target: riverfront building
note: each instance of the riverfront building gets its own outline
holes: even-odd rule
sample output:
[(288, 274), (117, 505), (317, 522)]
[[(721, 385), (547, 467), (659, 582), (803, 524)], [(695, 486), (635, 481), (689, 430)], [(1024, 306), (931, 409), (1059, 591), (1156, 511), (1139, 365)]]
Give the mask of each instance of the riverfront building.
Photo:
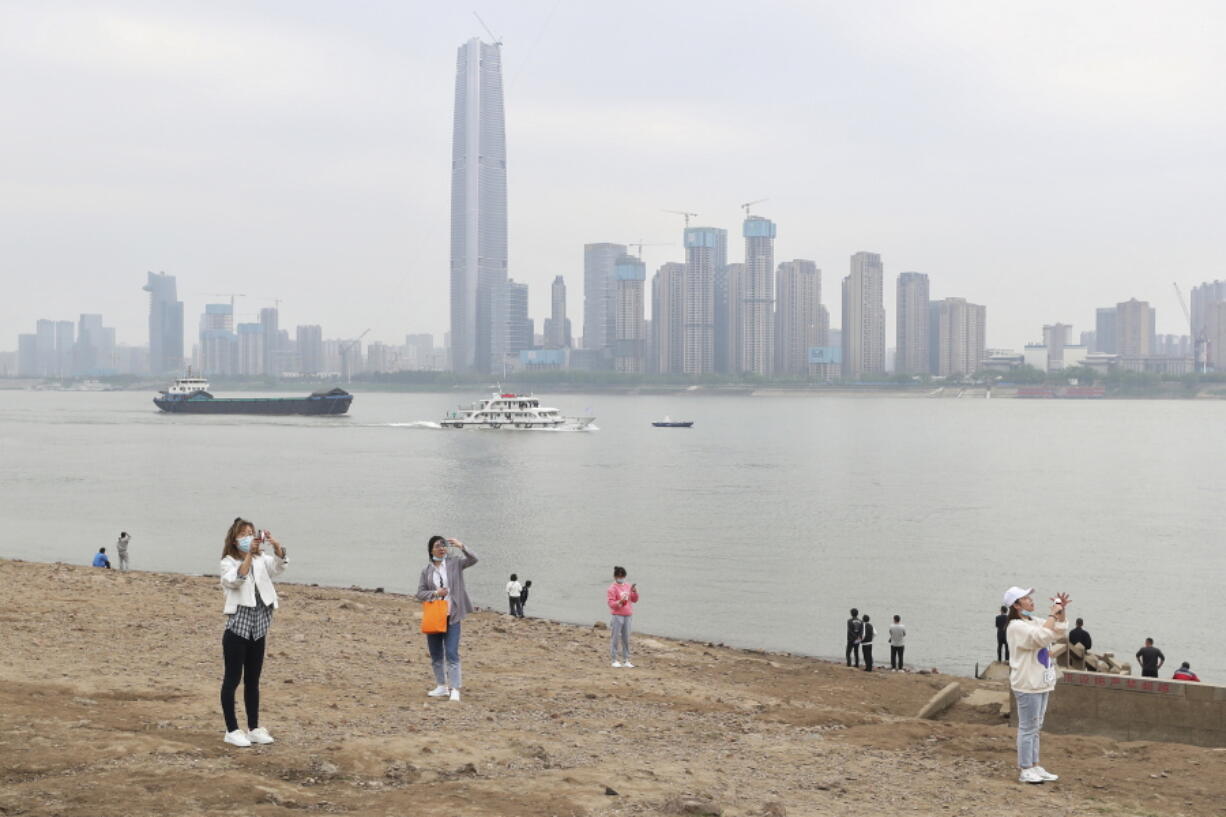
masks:
[(1134, 299), (1118, 303), (1116, 309), (1117, 353), (1123, 357), (1142, 357), (1152, 355), (1156, 321), (1156, 311), (1146, 302)]
[(929, 330), (930, 366), (931, 373), (943, 377), (954, 375), (971, 375), (979, 370), (986, 355), (986, 308), (981, 305), (970, 304), (964, 298), (947, 298), (930, 304)]
[(851, 256), (849, 275), (843, 279), (842, 298), (842, 377), (849, 379), (881, 377), (885, 370), (885, 313), (883, 301), (883, 266), (880, 254), (860, 251)]
[(902, 272), (897, 280), (896, 323), (896, 347), (895, 370), (898, 374), (920, 375), (930, 373), (929, 334), (930, 301), (928, 275), (917, 272)]
[(615, 264), (616, 295), (615, 306), (615, 334), (613, 346), (614, 369), (619, 372), (630, 373), (643, 373), (645, 369), (646, 346), (645, 305), (644, 298), (645, 264), (638, 258), (628, 255), (622, 255)]
[(501, 371), (507, 341), (506, 284), (508, 278), (506, 149), (500, 43), (487, 44), (474, 37), (458, 49), (452, 154), (451, 241), (451, 344), (453, 369), (458, 372), (485, 372)]
[(716, 271), (721, 254), (726, 257), (726, 230), (708, 227), (687, 227), (684, 232), (686, 255), (684, 286), (684, 317), (682, 363), (682, 373), (688, 375), (704, 375), (714, 372), (715, 327), (714, 311), (714, 287)]
[(802, 376), (809, 373), (809, 349), (826, 345), (825, 334), (822, 330), (821, 274), (814, 261), (796, 259), (779, 263), (776, 274), (775, 347), (775, 370), (776, 374)]
[(686, 268), (683, 263), (669, 262), (660, 266), (652, 281), (652, 345), (653, 371), (662, 374), (680, 374), (683, 369), (684, 325), (684, 287)]
[(156, 274), (150, 271), (147, 275), (147, 283), (142, 289), (150, 293), (149, 328), (149, 370), (151, 374), (162, 375), (182, 372), (184, 360), (184, 305), (177, 297), (176, 277), (160, 272)]
[(567, 291), (563, 276), (557, 275), (551, 286), (551, 317), (546, 319), (544, 327), (545, 343), (546, 348), (570, 348), (572, 344), (570, 321), (567, 317)]
[(745, 240), (745, 257), (740, 296), (740, 328), (741, 340), (737, 371), (765, 375), (773, 374), (775, 361), (774, 296), (774, 275), (773, 246), (776, 235), (776, 225), (768, 219), (758, 216), (747, 216), (743, 224), (743, 236)]
[(627, 253), (627, 245), (610, 243), (594, 243), (584, 245), (584, 303), (583, 348), (600, 353), (601, 358), (610, 358), (615, 337), (617, 280), (615, 274), (617, 260)]

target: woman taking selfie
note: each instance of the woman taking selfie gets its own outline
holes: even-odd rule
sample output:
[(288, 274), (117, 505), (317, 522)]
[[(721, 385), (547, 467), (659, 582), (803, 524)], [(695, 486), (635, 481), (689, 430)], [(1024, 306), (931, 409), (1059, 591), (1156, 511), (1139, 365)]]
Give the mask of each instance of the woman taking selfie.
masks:
[[(436, 535), (429, 538), (427, 550), (430, 560), (420, 575), (417, 599), (423, 602), (444, 600), (446, 604), (446, 632), (427, 632), (426, 637), (434, 676), (437, 686), (427, 694), (431, 697), (449, 697), (451, 701), (460, 701), (460, 689), (462, 685), (460, 655), (461, 621), (474, 609), (465, 589), (463, 571), (477, 563), (478, 559), (462, 542)], [(464, 555), (448, 555), (449, 545)]]
[[(253, 743), (270, 744), (273, 739), (265, 728), (259, 726), (259, 683), (265, 650), (266, 637), (278, 600), (272, 577), (280, 574), (287, 564), (286, 551), (267, 531), (260, 531), (258, 538), (251, 522), (237, 517), (227, 532), (220, 567), (220, 582), (225, 594), (224, 612), (228, 618), (222, 641), (224, 664), (224, 673), (220, 696), (226, 727), (225, 742), (238, 747), (250, 747)], [(235, 692), (241, 679), (244, 686), (244, 699), (248, 728), (246, 733), (239, 729), (235, 711)], [(273, 553), (264, 552), (270, 546)]]
[(1040, 765), (1040, 733), (1050, 693), (1055, 687), (1057, 674), (1055, 658), (1050, 654), (1050, 646), (1067, 635), (1068, 627), (1064, 612), (1069, 600), (1067, 593), (1059, 593), (1052, 601), (1049, 616), (1041, 622), (1032, 617), (1034, 609), (1033, 590), (1015, 586), (1004, 592), (1003, 603), (1008, 609), (1009, 622), (1006, 631), (1010, 660), (1010, 684), (1016, 700), (1018, 719), (1017, 750), (1018, 754), (1019, 782), (1035, 784), (1058, 780), (1058, 776), (1048, 772)]

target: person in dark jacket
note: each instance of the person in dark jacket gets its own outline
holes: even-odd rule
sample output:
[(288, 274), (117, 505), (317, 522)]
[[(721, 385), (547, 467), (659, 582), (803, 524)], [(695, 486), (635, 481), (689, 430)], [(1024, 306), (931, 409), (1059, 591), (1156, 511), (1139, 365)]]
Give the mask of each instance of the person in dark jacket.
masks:
[(1078, 618), (1074, 629), (1069, 632), (1068, 638), (1070, 645), (1082, 644), (1086, 652), (1090, 651), (1092, 647), (1092, 640), (1090, 634), (1084, 628), (1084, 619)]
[(863, 623), (859, 617), (859, 610), (853, 607), (850, 611), (850, 617), (847, 622), (847, 633), (846, 658), (847, 666), (853, 666), (853, 657), (855, 667), (860, 668), (860, 644), (863, 631)]
[(532, 583), (532, 580), (525, 580), (521, 589), (520, 606), (521, 618), (522, 614), (523, 608), (527, 601)]
[(1002, 606), (1000, 609), (1000, 614), (995, 617), (995, 624), (997, 637), (996, 658), (998, 662), (1002, 661), (1002, 650), (1003, 652), (1003, 662), (1010, 662), (1010, 656), (1009, 649), (1006, 637), (1006, 632), (1009, 622), (1008, 607)]
[(876, 631), (870, 621), (870, 617), (867, 613), (862, 616), (862, 625), (861, 648), (865, 665), (863, 670), (869, 673), (873, 671), (872, 641)]

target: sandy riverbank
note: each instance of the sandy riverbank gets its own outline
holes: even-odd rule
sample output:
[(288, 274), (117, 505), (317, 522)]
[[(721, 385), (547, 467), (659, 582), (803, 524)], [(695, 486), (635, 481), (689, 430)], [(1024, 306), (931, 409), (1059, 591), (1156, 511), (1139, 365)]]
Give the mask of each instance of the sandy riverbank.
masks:
[[(70, 565), (0, 561), (4, 657), (0, 673), (0, 815), (292, 815), (308, 813), (367, 815), (584, 815), (694, 814), (759, 815), (1021, 814), (1226, 815), (1226, 751), (1053, 734), (1044, 738), (1044, 764), (1064, 776), (1059, 783), (1024, 788), (1014, 780), (1013, 734), (991, 707), (961, 702), (936, 723), (911, 717), (949, 677), (856, 672), (831, 663), (638, 636), (635, 670), (610, 669), (604, 631), (482, 612), (464, 624), (465, 700), (458, 705), (424, 698), (432, 683), (414, 601), (395, 595), (282, 584), (283, 607), (274, 620), (264, 678), (263, 722), (279, 740), (272, 746), (241, 750), (224, 745), (216, 692), (220, 675), (221, 594), (214, 579), (150, 573), (127, 574)], [(966, 691), (1001, 688), (960, 678)]]

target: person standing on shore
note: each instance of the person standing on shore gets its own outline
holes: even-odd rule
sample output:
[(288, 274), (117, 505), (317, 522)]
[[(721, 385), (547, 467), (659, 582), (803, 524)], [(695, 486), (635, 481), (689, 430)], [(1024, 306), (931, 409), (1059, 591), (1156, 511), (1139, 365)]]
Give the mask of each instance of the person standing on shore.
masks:
[(1032, 596), (1033, 590), (1014, 586), (1005, 591), (1002, 604), (1009, 610), (1006, 636), (1010, 650), (1010, 685), (1016, 699), (1018, 718), (1017, 748), (1020, 783), (1036, 784), (1057, 780), (1058, 776), (1047, 772), (1040, 764), (1040, 734), (1050, 694), (1055, 687), (1057, 668), (1048, 648), (1066, 635), (1068, 628), (1065, 612), (1069, 599), (1067, 593), (1058, 593), (1052, 604), (1049, 617), (1040, 624), (1031, 618), (1035, 606)]
[[(630, 646), (631, 620), (633, 613), (633, 605), (640, 600), (636, 584), (631, 584), (627, 587), (625, 583), (627, 572), (624, 567), (615, 566), (613, 574), (614, 580), (607, 590), (606, 599), (611, 612), (610, 631), (611, 635), (610, 648), (612, 667), (635, 668), (630, 659)], [(619, 662), (618, 654), (619, 642), (621, 649), (621, 659)]]
[(111, 565), (105, 551), (105, 547), (101, 547), (92, 560), (92, 567), (100, 567), (110, 569)]
[(861, 638), (861, 649), (865, 666), (864, 671), (869, 672), (873, 671), (872, 641), (875, 634), (875, 629), (870, 622), (870, 617), (867, 613), (862, 616), (862, 623), (863, 630)]
[(116, 544), (116, 549), (119, 560), (119, 567), (120, 571), (125, 572), (129, 571), (128, 549), (130, 538), (127, 532), (121, 532)]
[[(459, 702), (462, 683), (460, 648), (462, 621), (474, 609), (465, 588), (464, 571), (478, 562), (478, 558), (460, 541), (435, 535), (428, 540), (428, 553), (430, 561), (422, 571), (416, 596), (419, 601), (447, 600), (447, 632), (426, 634), (432, 669), (437, 686), (426, 694), (431, 697), (448, 697), (452, 701)], [(448, 545), (460, 551), (463, 555), (448, 555)]]
[(860, 668), (860, 647), (863, 630), (863, 623), (859, 617), (859, 612), (857, 608), (851, 608), (850, 617), (847, 622), (847, 630), (846, 659), (848, 668), (853, 666), (853, 657), (855, 667)]
[(532, 582), (531, 580), (525, 580), (521, 589), (520, 602), (519, 608), (522, 617), (524, 606), (527, 602)]
[(1006, 631), (1009, 621), (1009, 610), (1007, 606), (1002, 606), (999, 613), (995, 619), (996, 634), (997, 636), (996, 659), (998, 662), (1002, 661), (1002, 650), (1003, 652), (1003, 662), (1010, 662), (1010, 657), (1009, 648), (1006, 637)]
[(1154, 638), (1146, 638), (1144, 647), (1138, 650), (1135, 657), (1140, 661), (1142, 672), (1142, 677), (1159, 677), (1158, 673), (1165, 661), (1165, 657), (1161, 650), (1154, 646)]
[(901, 622), (901, 616), (896, 614), (893, 617), (893, 623), (889, 629), (889, 637), (891, 664), (891, 671), (903, 671), (904, 667), (903, 659), (905, 647), (906, 628)]
[(523, 617), (522, 606), (522, 594), (523, 588), (518, 579), (517, 574), (512, 573), (506, 588), (509, 604), (509, 612), (512, 617)]
[[(220, 699), (227, 732), (223, 741), (237, 747), (250, 747), (253, 743), (270, 744), (275, 741), (266, 728), (259, 726), (260, 680), (265, 653), (266, 639), (274, 610), (278, 608), (278, 598), (272, 578), (282, 573), (288, 563), (285, 548), (265, 530), (257, 537), (253, 523), (241, 518), (235, 518), (226, 535), (220, 566), (220, 583), (225, 595), (223, 613), (228, 617), (222, 640), (224, 670)], [(235, 694), (240, 680), (243, 685), (248, 732), (240, 731), (235, 711)], [(266, 546), (272, 546), (273, 554), (263, 552)]]

